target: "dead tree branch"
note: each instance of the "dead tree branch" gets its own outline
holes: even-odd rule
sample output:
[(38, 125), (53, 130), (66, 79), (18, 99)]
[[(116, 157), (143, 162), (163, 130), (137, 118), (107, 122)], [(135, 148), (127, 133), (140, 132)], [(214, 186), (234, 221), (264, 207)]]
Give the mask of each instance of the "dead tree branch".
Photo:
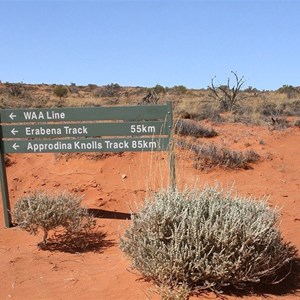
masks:
[(244, 80), (244, 76), (243, 75), (240, 79), (236, 72), (232, 71), (231, 72), (234, 76), (235, 82), (231, 88), (230, 83), (230, 77), (228, 77), (227, 83), (228, 84), (224, 85), (215, 86), (214, 81), (216, 77), (212, 78), (210, 87), (208, 87), (211, 92), (212, 92), (211, 97), (212, 97), (219, 102), (221, 109), (222, 109), (226, 111), (232, 111), (238, 102), (248, 97), (248, 96), (241, 97), (241, 91), (243, 86), (245, 82)]

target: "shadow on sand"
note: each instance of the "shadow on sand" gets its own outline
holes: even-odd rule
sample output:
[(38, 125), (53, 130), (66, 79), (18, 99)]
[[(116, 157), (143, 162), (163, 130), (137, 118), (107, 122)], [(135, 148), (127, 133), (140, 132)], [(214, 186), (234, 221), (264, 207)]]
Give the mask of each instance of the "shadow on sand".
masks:
[[(38, 245), (40, 249), (50, 251), (56, 251), (72, 253), (103, 252), (107, 248), (115, 245), (117, 243), (113, 240), (107, 240), (107, 234), (102, 231), (95, 230), (86, 232), (84, 231), (77, 233), (67, 233), (63, 232), (55, 233), (50, 237), (48, 239), (46, 243), (41, 243)], [(127, 213), (97, 209), (88, 209), (89, 214), (91, 214), (95, 218), (109, 219), (130, 220), (131, 218), (131, 214)]]
[(57, 251), (71, 253), (77, 253), (96, 252), (101, 253), (107, 248), (115, 245), (116, 243), (115, 241), (107, 239), (107, 234), (101, 231), (97, 232), (90, 232), (68, 233), (57, 233), (52, 236), (48, 239), (47, 243), (40, 243), (39, 248), (43, 250), (53, 251)]
[(131, 219), (131, 214), (129, 213), (119, 212), (115, 211), (111, 211), (99, 209), (88, 209), (88, 213), (92, 215), (92, 216), (96, 218), (109, 219), (129, 220)]

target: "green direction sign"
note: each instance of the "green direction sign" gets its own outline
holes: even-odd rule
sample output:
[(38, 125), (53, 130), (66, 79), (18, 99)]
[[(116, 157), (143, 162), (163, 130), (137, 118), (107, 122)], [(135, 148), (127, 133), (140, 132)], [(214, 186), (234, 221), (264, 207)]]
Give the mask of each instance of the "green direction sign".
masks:
[(64, 137), (89, 137), (112, 136), (131, 136), (168, 135), (171, 129), (162, 121), (152, 121), (148, 122), (130, 122), (108, 123), (88, 123), (76, 124), (72, 123), (36, 125), (2, 125), (2, 138), (12, 138), (16, 139), (21, 138), (51, 138), (55, 137), (59, 138)]
[(79, 139), (67, 139), (45, 140), (24, 140), (2, 141), (1, 146), (3, 153), (41, 153), (64, 152), (125, 152), (130, 151), (134, 152), (139, 151), (164, 151), (168, 149), (169, 143), (169, 137), (163, 138), (119, 138)]
[(98, 107), (87, 108), (21, 109), (0, 109), (0, 181), (2, 194), (4, 217), (6, 226), (11, 227), (10, 207), (4, 153), (42, 153), (65, 152), (113, 152), (162, 151), (169, 150), (171, 186), (175, 188), (175, 163), (173, 149), (173, 144), (171, 140), (172, 132), (172, 104), (168, 103), (164, 105)]
[(154, 120), (164, 120), (168, 114), (171, 114), (171, 105), (167, 104), (168, 105), (130, 106), (98, 107), (68, 108), (44, 109), (9, 109), (1, 110), (1, 122), (4, 123), (49, 122), (85, 121), (92, 120), (122, 120), (127, 121)]

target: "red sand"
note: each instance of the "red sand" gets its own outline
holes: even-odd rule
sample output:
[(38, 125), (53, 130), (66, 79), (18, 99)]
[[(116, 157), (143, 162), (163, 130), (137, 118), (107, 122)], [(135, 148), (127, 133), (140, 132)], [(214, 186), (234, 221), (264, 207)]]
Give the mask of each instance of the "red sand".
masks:
[[(4, 225), (2, 204), (0, 211), (1, 224), (0, 233), (0, 299), (51, 299), (55, 300), (84, 299), (159, 299), (152, 284), (141, 280), (138, 272), (130, 270), (130, 262), (123, 254), (118, 246), (120, 236), (129, 222), (125, 217), (139, 204), (143, 203), (145, 195), (168, 183), (168, 154), (130, 153), (119, 154), (100, 160), (91, 160), (83, 155), (66, 159), (53, 154), (22, 154), (10, 156), (13, 164), (7, 168), (9, 190), (12, 209), (16, 200), (26, 193), (36, 190), (54, 191), (59, 190), (69, 190), (84, 196), (83, 205), (96, 209), (104, 216), (96, 220), (100, 230), (106, 234), (102, 247), (89, 252), (72, 254), (68, 252), (39, 250), (36, 245), (41, 239), (41, 235), (33, 236), (17, 228), (6, 229)], [(220, 136), (206, 141), (219, 143), (231, 149), (253, 149), (261, 155), (262, 159), (248, 170), (230, 170), (216, 169), (205, 171), (195, 170), (192, 166), (192, 160), (187, 158), (180, 150), (176, 151), (177, 158), (176, 163), (177, 180), (180, 187), (197, 185), (201, 186), (206, 183), (212, 184), (216, 181), (224, 187), (230, 186), (241, 195), (268, 196), (270, 204), (281, 206), (281, 228), (284, 238), (300, 249), (300, 157), (299, 153), (300, 139), (300, 129), (294, 128), (280, 132), (271, 132), (265, 128), (233, 124), (214, 126)], [(270, 292), (267, 296), (271, 299), (300, 299), (300, 294), (290, 293), (282, 295)], [(212, 292), (204, 296), (194, 297), (189, 299), (217, 299)], [(243, 299), (263, 299), (262, 295), (243, 296)], [(228, 299), (237, 299), (237, 296), (228, 296)]]

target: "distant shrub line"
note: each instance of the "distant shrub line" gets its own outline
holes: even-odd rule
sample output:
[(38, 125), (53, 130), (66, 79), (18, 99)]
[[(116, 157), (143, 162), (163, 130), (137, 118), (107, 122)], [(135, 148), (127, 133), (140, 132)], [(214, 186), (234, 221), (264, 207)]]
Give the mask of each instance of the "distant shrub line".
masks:
[[(294, 125), (293, 121), (289, 122), (284, 117), (291, 116), (300, 116), (300, 88), (289, 85), (284, 85), (275, 91), (260, 91), (252, 87), (242, 88), (245, 82), (243, 77), (232, 71), (231, 78), (227, 78), (227, 83), (215, 86), (213, 77), (211, 86), (205, 89), (189, 89), (182, 85), (178, 85), (171, 87), (165, 87), (159, 84), (149, 88), (145, 87), (123, 87), (117, 83), (113, 83), (105, 85), (89, 84), (85, 86), (77, 85), (73, 82), (68, 85), (54, 84), (26, 84), (22, 82), (18, 83), (0, 83), (0, 108), (60, 107), (73, 105), (88, 106), (135, 104), (152, 104), (173, 101), (175, 115), (197, 120), (209, 119), (215, 122), (240, 122), (248, 124), (266, 125), (271, 126), (273, 130), (281, 130)], [(285, 124), (272, 126), (272, 118), (286, 120)], [(151, 95), (157, 96), (147, 101), (142, 101)], [(222, 114), (226, 111), (230, 114)]]

